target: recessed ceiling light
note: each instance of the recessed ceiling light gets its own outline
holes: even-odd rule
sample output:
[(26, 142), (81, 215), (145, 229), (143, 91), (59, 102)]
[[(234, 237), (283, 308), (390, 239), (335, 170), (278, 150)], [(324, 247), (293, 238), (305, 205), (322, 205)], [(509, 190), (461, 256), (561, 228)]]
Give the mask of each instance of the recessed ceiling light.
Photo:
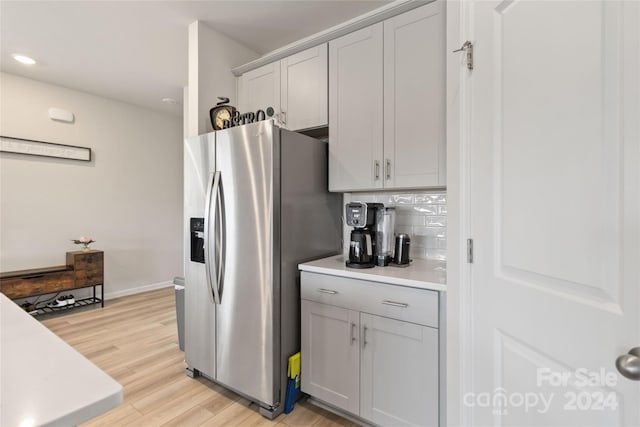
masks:
[(27, 56), (20, 54), (13, 54), (12, 57), (17, 61), (23, 64), (28, 65), (32, 65), (36, 63), (37, 62), (33, 59)]
[(162, 102), (165, 103), (174, 105), (178, 103), (177, 102), (174, 98), (166, 97), (164, 98), (162, 98)]

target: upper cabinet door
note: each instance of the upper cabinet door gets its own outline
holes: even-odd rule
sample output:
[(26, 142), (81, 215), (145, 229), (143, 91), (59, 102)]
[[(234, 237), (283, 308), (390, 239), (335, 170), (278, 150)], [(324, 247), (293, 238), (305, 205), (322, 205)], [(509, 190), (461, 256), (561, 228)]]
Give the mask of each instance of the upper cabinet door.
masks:
[(328, 126), (328, 63), (327, 44), (325, 43), (280, 60), (281, 72), (281, 118), (287, 128), (293, 130), (297, 130)]
[(243, 74), (238, 80), (238, 100), (239, 98), (238, 110), (242, 113), (260, 110), (266, 111), (267, 107), (273, 107), (275, 112), (280, 112), (280, 62), (275, 62), (261, 67)]
[(382, 159), (383, 147), (383, 23), (378, 23), (329, 42), (329, 191), (352, 191), (382, 188), (383, 163)]
[(407, 188), (441, 186), (445, 185), (446, 146), (445, 141), (445, 29), (444, 2), (437, 1), (384, 21), (384, 115), (385, 119), (384, 140), (384, 187), (389, 188)]

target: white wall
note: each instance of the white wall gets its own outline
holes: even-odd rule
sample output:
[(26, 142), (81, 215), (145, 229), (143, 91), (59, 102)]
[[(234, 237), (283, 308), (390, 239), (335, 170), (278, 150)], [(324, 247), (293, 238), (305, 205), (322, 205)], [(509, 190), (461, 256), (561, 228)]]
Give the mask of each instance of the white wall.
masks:
[(230, 38), (211, 29), (201, 22), (196, 21), (189, 25), (189, 51), (188, 106), (185, 121), (187, 125), (187, 135), (193, 136), (213, 131), (209, 116), (209, 110), (216, 105), (218, 96), (225, 96), (230, 98), (230, 104), (237, 107), (236, 78), (232, 73), (231, 69), (257, 58), (259, 54)]
[[(0, 271), (8, 271), (65, 264), (65, 251), (80, 249), (69, 240), (88, 234), (97, 241), (91, 247), (105, 251), (105, 294), (112, 297), (168, 284), (175, 275), (182, 275), (182, 119), (120, 102), (4, 73), (0, 77), (0, 135), (88, 147), (92, 148), (92, 162), (83, 162), (4, 153), (0, 153)], [(59, 107), (75, 113), (75, 122), (71, 124), (53, 121), (48, 118), (49, 107)]]

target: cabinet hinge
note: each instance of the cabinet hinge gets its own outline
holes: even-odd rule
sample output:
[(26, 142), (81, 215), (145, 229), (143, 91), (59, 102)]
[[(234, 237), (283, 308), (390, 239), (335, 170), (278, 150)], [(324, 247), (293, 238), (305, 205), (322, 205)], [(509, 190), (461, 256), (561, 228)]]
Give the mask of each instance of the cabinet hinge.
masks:
[(455, 52), (462, 52), (462, 51), (466, 52), (466, 57), (467, 67), (469, 70), (473, 70), (473, 43), (467, 40), (459, 49), (452, 51)]
[(467, 262), (469, 263), (473, 263), (473, 255), (474, 257), (473, 248), (473, 239), (467, 239)]

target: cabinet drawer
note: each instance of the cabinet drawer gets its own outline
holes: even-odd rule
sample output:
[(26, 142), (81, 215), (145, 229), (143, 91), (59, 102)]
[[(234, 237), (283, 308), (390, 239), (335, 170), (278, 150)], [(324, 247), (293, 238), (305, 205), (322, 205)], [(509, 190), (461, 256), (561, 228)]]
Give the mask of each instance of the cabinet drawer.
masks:
[(82, 270), (94, 268), (95, 269), (97, 268), (102, 269), (103, 263), (103, 252), (99, 251), (92, 251), (88, 252), (71, 252), (67, 253), (67, 265), (73, 266), (77, 270)]
[(22, 278), (5, 279), (0, 282), (0, 291), (5, 294), (8, 298), (13, 299), (21, 298), (48, 293), (52, 293), (74, 288), (75, 286), (73, 271), (64, 271), (62, 272), (36, 274)]
[(88, 252), (67, 252), (67, 265), (73, 266), (75, 273), (75, 279), (77, 287), (87, 286), (99, 284), (103, 284), (104, 281), (103, 276), (104, 260), (102, 251), (92, 251)]
[(437, 328), (439, 326), (438, 319), (438, 292), (368, 281), (301, 271), (301, 298), (350, 309)]

